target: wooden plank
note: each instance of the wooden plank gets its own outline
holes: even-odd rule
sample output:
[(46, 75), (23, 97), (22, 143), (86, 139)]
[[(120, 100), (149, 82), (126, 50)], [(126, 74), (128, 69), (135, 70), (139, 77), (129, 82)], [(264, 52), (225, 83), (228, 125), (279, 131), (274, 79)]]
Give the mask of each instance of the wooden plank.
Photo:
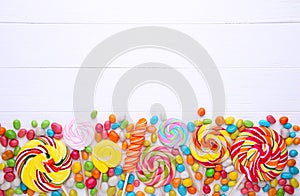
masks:
[[(272, 25), (234, 25), (230, 26), (224, 25), (166, 25), (166, 27), (174, 29), (189, 35), (204, 47), (212, 58), (218, 67), (265, 67), (263, 68), (299, 67), (300, 63), (300, 56), (297, 54), (300, 49), (300, 24), (274, 24)], [(83, 61), (95, 46), (107, 38), (117, 33), (135, 27), (139, 27), (136, 25), (35, 25), (2, 25), (0, 27), (0, 57), (0, 67), (80, 67)], [(148, 48), (134, 50), (124, 54), (113, 62), (111, 66), (118, 67), (130, 67), (131, 63), (148, 62), (148, 61), (167, 62), (176, 67), (181, 67), (192, 66), (179, 56), (168, 51)]]

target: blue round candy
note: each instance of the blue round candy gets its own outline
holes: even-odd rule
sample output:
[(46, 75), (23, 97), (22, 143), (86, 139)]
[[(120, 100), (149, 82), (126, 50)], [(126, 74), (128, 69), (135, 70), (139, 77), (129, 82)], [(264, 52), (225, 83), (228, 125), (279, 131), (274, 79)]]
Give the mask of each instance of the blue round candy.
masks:
[(195, 126), (193, 122), (189, 122), (188, 121), (187, 126), (189, 132), (194, 132)]
[(118, 181), (118, 184), (117, 185), (119, 189), (123, 189), (124, 185), (124, 181), (122, 180)]
[(152, 125), (156, 124), (158, 121), (158, 116), (155, 115), (151, 117), (150, 122)]
[(51, 194), (51, 196), (61, 196), (61, 193), (57, 191), (53, 191)]
[(286, 179), (291, 179), (293, 177), (292, 173), (288, 172), (285, 172), (281, 173), (281, 178)]
[(220, 196), (225, 196), (227, 195), (222, 193)]
[(290, 133), (290, 137), (293, 138), (297, 137), (296, 136), (296, 132), (292, 131)]
[(223, 185), (222, 184), (221, 189), (223, 192), (227, 192), (229, 190), (229, 186), (227, 185)]
[(176, 167), (177, 171), (181, 173), (182, 172), (185, 170), (185, 166), (182, 164), (178, 164)]
[(113, 123), (111, 126), (111, 129), (115, 130), (116, 129), (120, 127), (120, 123), (119, 122), (115, 122), (117, 123)]
[(172, 185), (170, 184), (168, 184), (164, 186), (164, 192), (170, 192), (172, 189)]
[(227, 125), (226, 131), (229, 133), (234, 133), (237, 129), (236, 125), (232, 124), (228, 126)]
[(270, 190), (271, 186), (268, 184), (267, 184), (262, 188), (264, 192), (268, 192)]
[(259, 123), (260, 126), (269, 127), (270, 127), (270, 122), (269, 122), (266, 120), (260, 120)]
[(135, 196), (136, 195), (135, 192), (128, 192), (127, 191), (126, 196)]
[(289, 172), (293, 174), (294, 175), (300, 174), (299, 173), (299, 169), (296, 167), (294, 166), (289, 168)]
[(296, 157), (298, 155), (298, 151), (293, 149), (294, 150), (290, 150), (289, 152), (289, 156), (294, 157)]
[(53, 137), (55, 133), (54, 132), (52, 129), (47, 129), (47, 134), (49, 137)]
[(26, 185), (22, 184), (24, 183), (22, 182), (20, 183), (20, 187), (22, 191), (26, 191), (27, 189)]
[(122, 167), (123, 166), (119, 165), (115, 167), (114, 172), (116, 176), (118, 176), (122, 174), (123, 170), (122, 171)]
[(133, 174), (130, 174), (128, 178), (128, 182), (129, 184), (133, 184), (135, 178)]
[(183, 154), (188, 155), (191, 153), (190, 150), (190, 149), (187, 145), (183, 145), (182, 144), (181, 149), (183, 153)]
[(288, 129), (292, 128), (292, 124), (290, 123), (286, 123), (283, 127), (287, 129)]
[(180, 184), (178, 188), (178, 192), (181, 196), (185, 196), (187, 194), (187, 190), (186, 187), (181, 184)]

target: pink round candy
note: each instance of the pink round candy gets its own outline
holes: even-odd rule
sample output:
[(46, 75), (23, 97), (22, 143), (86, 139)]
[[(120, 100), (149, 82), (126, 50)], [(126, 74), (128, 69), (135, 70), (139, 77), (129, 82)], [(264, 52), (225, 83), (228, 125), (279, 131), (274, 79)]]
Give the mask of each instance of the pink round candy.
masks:
[(51, 125), (51, 129), (55, 132), (54, 133), (58, 134), (62, 133), (62, 126), (59, 124), (55, 122), (54, 121)]
[(96, 132), (101, 133), (102, 133), (103, 129), (103, 125), (101, 123), (97, 123), (95, 126), (95, 128)]
[(209, 185), (204, 185), (203, 187), (203, 191), (205, 194), (209, 194), (211, 191), (211, 189)]
[(171, 151), (171, 152), (174, 156), (179, 155), (179, 150), (178, 149), (174, 149), (174, 147)]
[(54, 134), (54, 138), (59, 140), (63, 138), (63, 134), (61, 133), (59, 134)]
[(227, 172), (225, 170), (221, 170), (221, 172), (220, 173), (222, 178), (227, 178)]
[(139, 187), (140, 185), (140, 181), (136, 179), (135, 181), (134, 179), (134, 183), (133, 183), (135, 187)]
[(284, 185), (283, 190), (284, 188), (284, 191), (290, 195), (293, 195), (294, 194), (294, 190), (293, 186), (289, 185)]
[(286, 179), (282, 179), (282, 178), (278, 180), (278, 184), (281, 186), (282, 186), (286, 185), (287, 181)]
[(32, 129), (28, 131), (26, 135), (26, 137), (28, 140), (32, 140), (35, 136), (35, 133), (33, 129)]
[(7, 182), (11, 182), (14, 181), (15, 177), (15, 174), (12, 172), (7, 172), (9, 173), (5, 173), (4, 178)]
[(71, 153), (71, 156), (73, 160), (78, 160), (80, 156), (79, 151), (75, 150), (74, 149)]
[(269, 115), (265, 118), (267, 118), (267, 121), (271, 124), (275, 124), (276, 123), (276, 119), (271, 115)]
[(27, 130), (23, 128), (19, 130), (17, 134), (19, 138), (22, 138), (26, 135), (27, 131)]
[(108, 172), (107, 173), (109, 177), (112, 177), (114, 174), (114, 169), (113, 168), (109, 168)]
[(92, 189), (96, 186), (97, 182), (96, 179), (95, 179), (92, 177), (91, 177), (87, 179), (85, 183), (85, 184), (88, 189)]
[(5, 167), (3, 171), (5, 172), (3, 173), (9, 173), (14, 171), (14, 169), (10, 167)]
[(108, 138), (108, 130), (103, 130), (102, 135), (103, 140), (104, 139)]
[(260, 190), (260, 188), (258, 184), (253, 184), (252, 188), (255, 192), (259, 192)]
[(10, 139), (9, 146), (11, 147), (15, 147), (19, 145), (19, 141), (16, 139), (12, 139), (11, 141)]
[(8, 145), (8, 138), (4, 135), (0, 137), (0, 142), (3, 147), (7, 147)]
[(105, 121), (104, 125), (104, 129), (107, 130), (109, 130), (111, 127), (111, 122), (109, 121)]
[(246, 195), (248, 193), (248, 189), (244, 187), (245, 188), (243, 188), (240, 190), (241, 194)]
[(251, 189), (252, 187), (252, 183), (250, 181), (246, 181), (244, 184), (244, 185), (247, 189)]

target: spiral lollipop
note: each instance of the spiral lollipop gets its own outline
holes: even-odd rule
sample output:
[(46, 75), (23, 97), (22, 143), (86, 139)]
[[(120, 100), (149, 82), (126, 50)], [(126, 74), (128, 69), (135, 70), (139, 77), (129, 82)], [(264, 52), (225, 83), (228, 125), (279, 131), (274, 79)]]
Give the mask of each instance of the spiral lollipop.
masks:
[(283, 170), (287, 164), (288, 154), (287, 148), (284, 140), (277, 132), (270, 128), (262, 127), (252, 127), (245, 130), (239, 134), (232, 147), (232, 157), (233, 163), (236, 169), (243, 174), (236, 186), (232, 191), (230, 195), (234, 192), (237, 187), (245, 177), (249, 180), (254, 182), (263, 181), (269, 181), (275, 179)]
[(23, 146), (17, 156), (16, 161), (16, 169), (19, 176), (24, 184), (30, 189), (36, 192), (48, 192), (60, 189), (65, 181), (70, 177), (71, 171), (72, 161), (69, 152), (67, 148), (61, 141), (54, 139), (50, 137), (43, 136), (31, 140)]
[(139, 162), (137, 166), (137, 173), (136, 171), (137, 176), (144, 184), (148, 186), (152, 186), (156, 188), (161, 187), (171, 182), (171, 181), (175, 175), (176, 169), (175, 170), (176, 164), (176, 162), (173, 156), (167, 148), (163, 146), (151, 146), (144, 150), (142, 154)]
[(206, 125), (204, 125), (199, 128), (193, 133), (193, 142), (190, 146), (191, 154), (200, 164), (206, 168), (211, 168), (215, 167), (215, 165), (224, 161), (230, 156), (232, 141), (227, 131), (223, 129)]

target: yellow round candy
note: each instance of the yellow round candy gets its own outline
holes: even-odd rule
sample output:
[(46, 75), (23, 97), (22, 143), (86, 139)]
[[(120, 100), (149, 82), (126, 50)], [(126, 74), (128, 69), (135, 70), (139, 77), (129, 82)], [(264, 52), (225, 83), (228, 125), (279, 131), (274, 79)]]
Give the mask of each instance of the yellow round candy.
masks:
[(225, 118), (225, 124), (228, 125), (233, 124), (235, 122), (235, 118), (233, 116), (229, 116)]
[(237, 179), (238, 177), (238, 173), (234, 171), (232, 173), (231, 171), (228, 175), (229, 179), (233, 181)]
[(293, 144), (293, 139), (291, 137), (287, 137), (285, 140), (286, 145), (289, 146)]
[(121, 162), (122, 158), (122, 154), (121, 149), (119, 145), (109, 140), (103, 140), (98, 143), (95, 146), (93, 150), (92, 157), (92, 161), (95, 167), (102, 173), (106, 173), (108, 170), (108, 168), (112, 168), (117, 166)]
[(75, 162), (72, 167), (72, 172), (75, 174), (79, 173), (81, 170), (81, 163), (79, 162)]

